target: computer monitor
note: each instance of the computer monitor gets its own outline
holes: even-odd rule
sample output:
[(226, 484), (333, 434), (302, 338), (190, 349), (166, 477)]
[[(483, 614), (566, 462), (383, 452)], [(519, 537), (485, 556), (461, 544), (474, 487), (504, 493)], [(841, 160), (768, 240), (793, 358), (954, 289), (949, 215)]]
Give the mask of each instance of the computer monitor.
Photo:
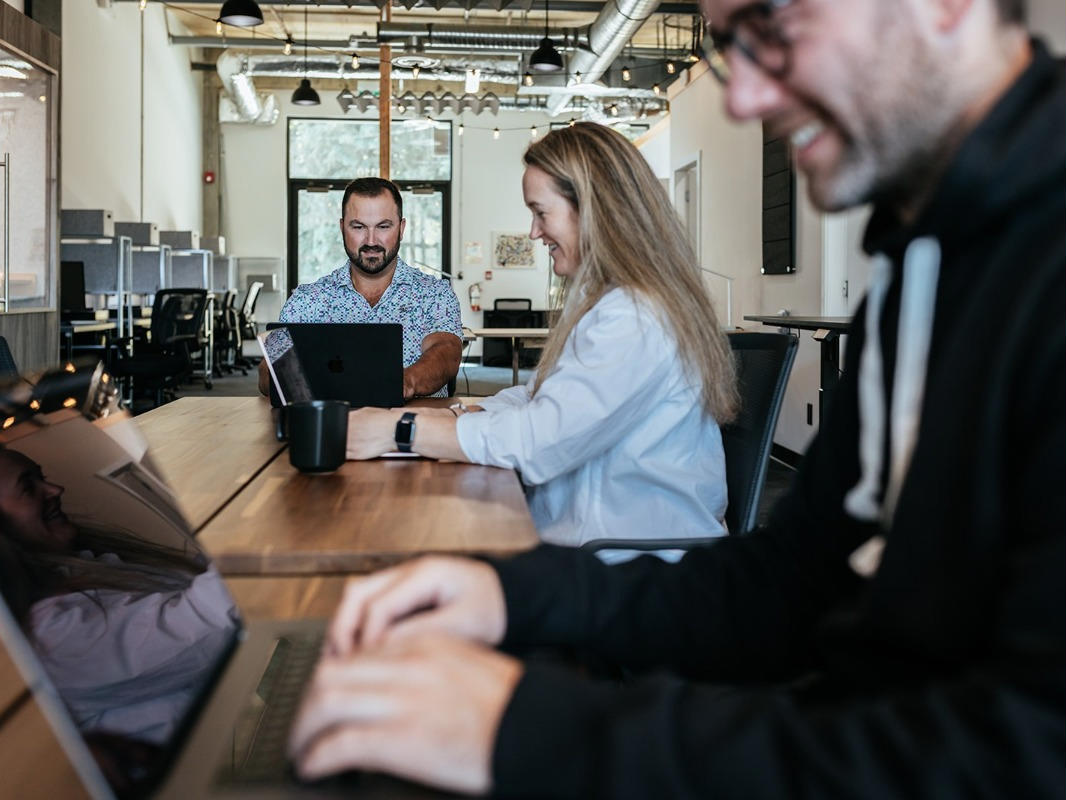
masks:
[(85, 295), (86, 297), (84, 263), (80, 261), (62, 261), (60, 276), (60, 308), (62, 312), (75, 311), (82, 311), (86, 309)]

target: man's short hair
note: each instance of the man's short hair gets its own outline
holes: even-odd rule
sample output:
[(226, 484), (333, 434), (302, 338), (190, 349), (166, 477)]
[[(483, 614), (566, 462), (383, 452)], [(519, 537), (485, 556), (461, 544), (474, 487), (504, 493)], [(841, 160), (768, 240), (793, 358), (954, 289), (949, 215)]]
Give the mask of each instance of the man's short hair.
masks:
[(390, 181), (379, 177), (366, 177), (355, 179), (348, 184), (343, 194), (341, 211), (342, 218), (349, 199), (353, 194), (362, 197), (377, 197), (386, 192), (391, 194), (396, 205), (399, 219), (403, 219), (403, 201), (398, 187)]
[(996, 0), (999, 15), (1002, 22), (1014, 24), (1023, 24), (1026, 22), (1027, 0)]

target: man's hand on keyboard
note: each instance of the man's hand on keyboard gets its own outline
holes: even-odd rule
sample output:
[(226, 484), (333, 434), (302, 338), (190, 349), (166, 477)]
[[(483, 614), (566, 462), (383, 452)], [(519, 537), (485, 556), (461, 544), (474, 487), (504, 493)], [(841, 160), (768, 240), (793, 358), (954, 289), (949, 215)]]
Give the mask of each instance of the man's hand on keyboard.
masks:
[(487, 564), (467, 559), (444, 557), (424, 557), (368, 576), (350, 580), (329, 628), (329, 652), (335, 655), (346, 655), (361, 647), (375, 647), (391, 641), (429, 633), (445, 633), (476, 642), (493, 645), (502, 641), (506, 627), (506, 606), (496, 571)]
[(523, 671), (519, 661), (462, 639), (434, 634), (404, 637), (377, 647), (364, 647), (347, 656), (325, 656), (318, 666), (290, 735), (289, 752), (300, 777), (311, 780), (352, 768), (380, 771), (448, 789), (471, 793), (485, 793), (491, 789), (491, 762), (495, 737), (502, 715)]

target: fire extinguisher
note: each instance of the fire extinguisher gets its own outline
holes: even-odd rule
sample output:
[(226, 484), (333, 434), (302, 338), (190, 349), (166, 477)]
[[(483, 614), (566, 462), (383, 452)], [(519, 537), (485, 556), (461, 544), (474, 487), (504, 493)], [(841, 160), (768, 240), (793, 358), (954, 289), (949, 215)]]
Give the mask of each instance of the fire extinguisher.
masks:
[(477, 312), (481, 310), (480, 300), (481, 298), (481, 287), (480, 283), (476, 282), (469, 285), (468, 290), (468, 296), (471, 310)]

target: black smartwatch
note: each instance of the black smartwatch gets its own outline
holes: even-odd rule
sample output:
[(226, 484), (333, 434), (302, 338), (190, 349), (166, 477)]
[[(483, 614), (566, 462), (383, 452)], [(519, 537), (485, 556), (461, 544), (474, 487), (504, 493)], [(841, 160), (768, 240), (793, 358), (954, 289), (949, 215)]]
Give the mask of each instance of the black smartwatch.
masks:
[(401, 452), (408, 453), (412, 451), (412, 444), (415, 433), (415, 421), (416, 414), (411, 412), (404, 412), (396, 425), (394, 437), (397, 449)]

